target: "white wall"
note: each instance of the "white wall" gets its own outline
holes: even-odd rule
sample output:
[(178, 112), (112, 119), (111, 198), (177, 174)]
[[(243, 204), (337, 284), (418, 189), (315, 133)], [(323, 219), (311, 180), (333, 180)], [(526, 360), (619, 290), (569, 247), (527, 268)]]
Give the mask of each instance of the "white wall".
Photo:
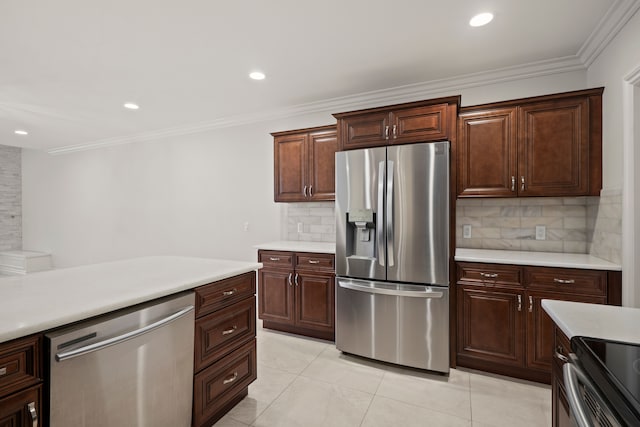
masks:
[[(255, 260), (254, 244), (281, 239), (281, 206), (273, 202), (273, 147), (270, 132), (334, 123), (331, 114), (309, 115), (192, 135), (54, 156), (32, 150), (23, 149), (23, 244), (26, 249), (52, 252), (55, 266), (60, 267), (152, 254), (172, 254), (246, 260)], [(586, 88), (586, 72), (572, 72), (437, 94), (432, 97), (462, 94), (462, 105), (468, 105)], [(243, 222), (250, 222), (249, 231), (243, 231)]]
[[(640, 221), (635, 207), (638, 203), (638, 197), (632, 183), (638, 181), (635, 171), (640, 154), (637, 147), (640, 140), (633, 141), (633, 136), (625, 142), (625, 128), (633, 125), (634, 117), (624, 109), (635, 108), (640, 109), (640, 105), (633, 103), (633, 89), (624, 81), (625, 77), (640, 67), (640, 50), (637, 45), (640, 38), (640, 12), (636, 14), (587, 70), (587, 79), (590, 86), (606, 86), (603, 98), (603, 188), (612, 190), (622, 189), (623, 206), (622, 229), (623, 305), (640, 307), (640, 258), (640, 243), (637, 233), (640, 229)], [(624, 103), (627, 98), (631, 98), (630, 105)], [(635, 126), (640, 126), (636, 115)]]

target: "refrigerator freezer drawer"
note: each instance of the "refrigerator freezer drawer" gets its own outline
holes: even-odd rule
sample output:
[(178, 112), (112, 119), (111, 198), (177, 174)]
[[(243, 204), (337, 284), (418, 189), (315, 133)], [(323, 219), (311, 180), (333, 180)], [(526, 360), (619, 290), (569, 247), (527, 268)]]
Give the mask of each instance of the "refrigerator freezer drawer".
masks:
[(344, 352), (401, 365), (447, 373), (449, 372), (449, 289), (445, 287), (415, 285), (347, 279), (338, 277), (336, 281), (336, 347)]

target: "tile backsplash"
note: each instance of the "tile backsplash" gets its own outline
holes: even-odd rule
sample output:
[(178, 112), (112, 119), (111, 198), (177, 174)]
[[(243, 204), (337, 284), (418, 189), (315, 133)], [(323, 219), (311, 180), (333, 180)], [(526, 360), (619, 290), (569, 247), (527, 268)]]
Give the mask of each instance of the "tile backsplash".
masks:
[[(305, 202), (301, 203), (290, 203), (284, 205), (283, 221), (284, 239), (294, 241), (312, 241), (335, 242), (336, 227), (334, 210), (335, 206), (335, 202)], [(298, 233), (298, 224), (301, 224), (302, 231)]]
[(621, 190), (603, 190), (599, 198), (589, 198), (587, 208), (588, 253), (593, 255), (616, 263), (621, 264), (622, 260), (621, 250), (622, 246), (622, 194)]
[(21, 180), (21, 148), (0, 145), (0, 250), (19, 249), (22, 245), (22, 203)]

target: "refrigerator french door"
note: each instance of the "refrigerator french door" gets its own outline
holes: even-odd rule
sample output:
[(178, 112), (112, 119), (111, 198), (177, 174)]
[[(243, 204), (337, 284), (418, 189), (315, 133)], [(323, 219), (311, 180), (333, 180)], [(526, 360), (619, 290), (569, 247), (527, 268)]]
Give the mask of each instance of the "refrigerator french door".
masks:
[(338, 152), (336, 157), (336, 345), (341, 351), (397, 364), (443, 372), (449, 372), (449, 179), (450, 143), (444, 142), (404, 145)]

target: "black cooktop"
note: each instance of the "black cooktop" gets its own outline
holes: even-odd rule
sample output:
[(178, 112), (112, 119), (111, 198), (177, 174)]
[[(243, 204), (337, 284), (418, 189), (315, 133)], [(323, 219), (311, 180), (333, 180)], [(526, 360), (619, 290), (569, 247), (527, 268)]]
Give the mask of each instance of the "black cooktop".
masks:
[(583, 337), (575, 337), (570, 340), (572, 348), (584, 370), (624, 421), (629, 425), (640, 426), (640, 345), (636, 344)]

